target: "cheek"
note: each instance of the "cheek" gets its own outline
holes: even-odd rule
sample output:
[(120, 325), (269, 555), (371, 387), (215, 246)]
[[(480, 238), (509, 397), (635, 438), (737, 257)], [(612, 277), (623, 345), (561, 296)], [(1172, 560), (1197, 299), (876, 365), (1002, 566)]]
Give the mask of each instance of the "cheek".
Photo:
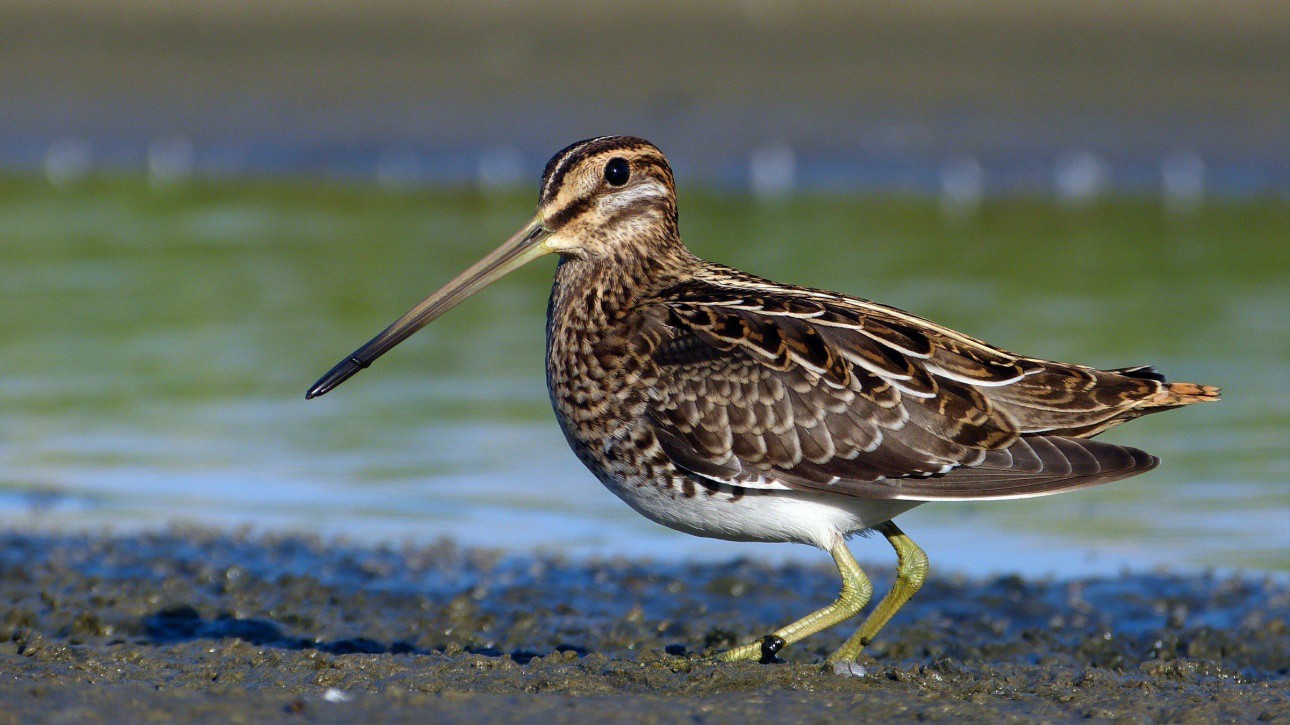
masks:
[(627, 240), (642, 234), (648, 234), (658, 228), (658, 215), (645, 211), (641, 213), (629, 214), (614, 224), (611, 230), (616, 240)]
[(667, 188), (654, 180), (633, 185), (625, 189), (604, 196), (599, 202), (599, 210), (602, 215), (610, 215), (635, 209), (643, 209), (652, 202), (662, 201), (666, 200), (668, 193)]
[(612, 247), (616, 237), (611, 231), (589, 222), (587, 217), (573, 220), (547, 239), (548, 249), (564, 257), (583, 259), (602, 256)]
[(575, 226), (571, 227), (566, 226), (559, 232), (548, 237), (545, 243), (547, 248), (552, 252), (562, 256), (575, 257), (582, 257), (585, 244), (580, 238), (579, 230)]

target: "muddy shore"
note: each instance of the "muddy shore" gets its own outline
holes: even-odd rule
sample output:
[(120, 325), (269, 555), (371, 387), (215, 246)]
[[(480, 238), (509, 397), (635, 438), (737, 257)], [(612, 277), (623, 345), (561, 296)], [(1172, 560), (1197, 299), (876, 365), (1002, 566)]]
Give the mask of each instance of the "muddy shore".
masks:
[[(1078, 580), (969, 579), (935, 571), (930, 583), (869, 649), (862, 676), (836, 676), (817, 663), (850, 632), (846, 625), (784, 650), (780, 663), (705, 664), (694, 655), (756, 637), (832, 599), (838, 582), (826, 566), (766, 565), (751, 561), (681, 566), (630, 560), (575, 561), (436, 546), (375, 548), (304, 537), (268, 537), (178, 529), (160, 534), (114, 536), (0, 533), (0, 721), (132, 721), (178, 717), (208, 721), (398, 719), (564, 721), (611, 718), (631, 721), (793, 719), (1059, 720), (1085, 718), (1137, 721), (1290, 719), (1290, 586), (1283, 577), (1149, 574)], [(891, 573), (870, 567), (880, 594)]]

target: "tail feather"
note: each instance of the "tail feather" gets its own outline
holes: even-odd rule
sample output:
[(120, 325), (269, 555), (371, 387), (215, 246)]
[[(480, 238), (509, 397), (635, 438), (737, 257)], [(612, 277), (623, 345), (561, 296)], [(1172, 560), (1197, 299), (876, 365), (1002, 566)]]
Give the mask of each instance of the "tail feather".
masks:
[(1124, 368), (1112, 369), (1105, 371), (1131, 378), (1154, 381), (1161, 384), (1160, 389), (1144, 401), (1146, 409), (1178, 407), (1195, 403), (1219, 401), (1219, 387), (1190, 383), (1169, 383), (1161, 372), (1151, 365), (1139, 365)]
[(1170, 383), (1154, 367), (1143, 365), (1102, 371), (1133, 379), (1145, 381), (1123, 394), (1123, 405), (1119, 411), (1085, 424), (1042, 431), (1048, 434), (1082, 438), (1092, 438), (1113, 427), (1142, 416), (1197, 403), (1220, 401), (1219, 387), (1190, 383)]
[(1220, 391), (1219, 387), (1190, 383), (1166, 383), (1163, 389), (1154, 396), (1150, 402), (1153, 407), (1177, 407), (1197, 403), (1220, 401)]

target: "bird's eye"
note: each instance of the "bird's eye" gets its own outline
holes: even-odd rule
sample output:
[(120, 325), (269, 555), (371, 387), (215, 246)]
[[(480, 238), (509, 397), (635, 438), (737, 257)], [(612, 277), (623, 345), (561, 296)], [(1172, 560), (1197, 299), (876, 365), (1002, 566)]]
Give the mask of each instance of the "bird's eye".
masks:
[(630, 166), (626, 159), (620, 157), (616, 157), (609, 160), (604, 169), (604, 177), (607, 183), (613, 186), (621, 186), (627, 183), (630, 176)]

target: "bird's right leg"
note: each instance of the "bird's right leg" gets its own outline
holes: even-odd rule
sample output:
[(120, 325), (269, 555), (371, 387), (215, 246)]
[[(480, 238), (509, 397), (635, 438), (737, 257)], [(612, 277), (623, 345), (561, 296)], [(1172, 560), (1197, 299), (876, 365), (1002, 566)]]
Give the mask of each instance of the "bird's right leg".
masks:
[(828, 664), (855, 661), (863, 650), (906, 602), (921, 588), (927, 577), (929, 566), (927, 554), (893, 523), (889, 521), (874, 528), (884, 535), (896, 551), (898, 556), (897, 574), (892, 588), (862, 624), (858, 632), (827, 659)]
[(871, 582), (858, 565), (844, 541), (840, 540), (830, 551), (842, 577), (842, 588), (838, 598), (834, 603), (810, 614), (780, 629), (757, 642), (748, 644), (717, 655), (715, 659), (723, 661), (733, 661), (758, 658), (764, 662), (770, 661), (776, 652), (783, 647), (855, 616), (870, 600), (873, 590)]

